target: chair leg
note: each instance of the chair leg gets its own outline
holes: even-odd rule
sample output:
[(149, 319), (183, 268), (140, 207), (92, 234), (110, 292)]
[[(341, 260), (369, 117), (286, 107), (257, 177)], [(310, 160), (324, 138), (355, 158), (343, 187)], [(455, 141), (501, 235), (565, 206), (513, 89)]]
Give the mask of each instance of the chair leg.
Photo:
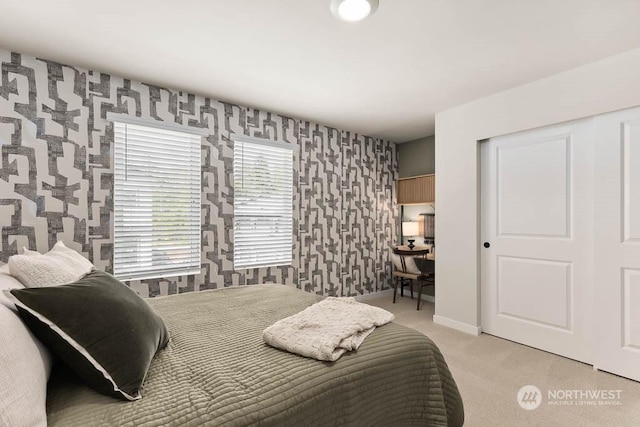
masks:
[(401, 297), (405, 296), (404, 295), (404, 280), (406, 279), (399, 277), (401, 292)]
[(413, 299), (413, 283), (414, 283), (413, 279), (409, 279), (408, 282), (410, 287), (410, 291), (411, 299)]
[(419, 291), (417, 301), (417, 310), (421, 309), (420, 308), (421, 296), (424, 285), (424, 283), (420, 281), (419, 284)]
[(396, 301), (396, 297), (398, 282), (398, 277), (394, 277), (393, 279), (394, 285), (393, 302), (394, 304)]

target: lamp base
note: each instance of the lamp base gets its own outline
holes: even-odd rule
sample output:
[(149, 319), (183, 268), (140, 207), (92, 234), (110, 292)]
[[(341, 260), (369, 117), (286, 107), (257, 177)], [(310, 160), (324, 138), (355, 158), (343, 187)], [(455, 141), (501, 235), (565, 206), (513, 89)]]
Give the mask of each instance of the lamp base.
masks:
[(408, 239), (409, 244), (408, 246), (410, 250), (414, 250), (412, 249), (416, 246), (413, 244), (415, 241), (415, 239)]

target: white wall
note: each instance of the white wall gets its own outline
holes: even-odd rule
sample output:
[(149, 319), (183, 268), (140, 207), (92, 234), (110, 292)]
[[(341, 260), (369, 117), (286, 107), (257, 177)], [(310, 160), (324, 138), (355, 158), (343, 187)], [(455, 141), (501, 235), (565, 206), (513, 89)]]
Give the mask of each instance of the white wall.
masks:
[(437, 282), (435, 322), (473, 333), (479, 331), (480, 321), (479, 252), (481, 248), (479, 237), (479, 140), (640, 105), (640, 48), (625, 53), (490, 96), (440, 113), (436, 115), (436, 210), (439, 216), (436, 222), (437, 250), (436, 274)]

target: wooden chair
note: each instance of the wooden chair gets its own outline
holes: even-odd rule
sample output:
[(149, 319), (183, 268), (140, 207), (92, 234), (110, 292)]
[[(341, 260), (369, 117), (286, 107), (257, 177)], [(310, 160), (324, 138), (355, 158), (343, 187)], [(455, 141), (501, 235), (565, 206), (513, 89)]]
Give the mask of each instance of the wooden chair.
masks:
[(406, 246), (400, 246), (393, 249), (393, 253), (400, 258), (400, 265), (394, 261), (394, 270), (392, 274), (394, 285), (394, 291), (393, 302), (395, 304), (398, 284), (400, 284), (401, 292), (401, 297), (403, 294), (404, 286), (409, 285), (412, 300), (413, 298), (413, 288), (414, 282), (419, 286), (418, 290), (417, 307), (418, 311), (420, 307), (421, 296), (423, 287), (434, 284), (434, 280), (433, 273), (424, 274), (422, 270), (418, 269), (413, 258), (421, 255), (426, 264), (429, 248), (416, 246), (412, 249)]

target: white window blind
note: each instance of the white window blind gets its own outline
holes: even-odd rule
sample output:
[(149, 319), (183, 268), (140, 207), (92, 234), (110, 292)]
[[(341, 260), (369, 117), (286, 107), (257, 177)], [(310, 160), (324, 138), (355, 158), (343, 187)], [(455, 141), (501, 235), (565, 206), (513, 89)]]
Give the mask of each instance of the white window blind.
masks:
[(234, 265), (235, 269), (262, 267), (291, 264), (292, 258), (293, 220), (292, 216), (293, 206), (292, 196), (293, 190), (293, 156), (292, 147), (288, 144), (239, 137), (235, 139), (234, 154)]
[(130, 123), (114, 121), (115, 144), (114, 159), (114, 275), (122, 280), (146, 279), (199, 273), (201, 260), (201, 218), (200, 209), (201, 187), (201, 135)]

